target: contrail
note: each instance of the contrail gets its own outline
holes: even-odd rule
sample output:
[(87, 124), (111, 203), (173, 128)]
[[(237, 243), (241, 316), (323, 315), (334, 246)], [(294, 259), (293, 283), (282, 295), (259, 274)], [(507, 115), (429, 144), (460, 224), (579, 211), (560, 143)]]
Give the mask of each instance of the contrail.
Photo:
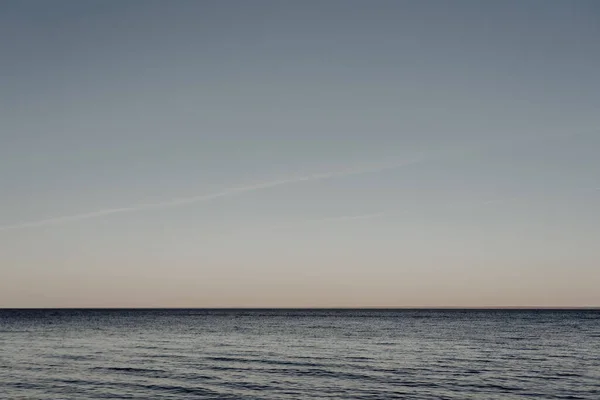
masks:
[[(480, 203), (486, 205), (489, 204), (498, 204), (526, 199), (529, 197), (526, 195), (518, 195), (514, 196), (502, 198), (499, 198), (483, 201)], [(570, 194), (586, 193), (590, 193), (595, 192), (600, 190), (600, 187), (584, 187), (586, 188), (581, 188), (573, 190)]]
[[(332, 222), (341, 222), (361, 220), (365, 220), (390, 217), (389, 218), (405, 215), (409, 212), (405, 209), (387, 209), (389, 210), (364, 214), (355, 214), (328, 217), (304, 219), (297, 221), (289, 221), (260, 227), (257, 229), (238, 229), (231, 231), (223, 231), (215, 233), (220, 236), (240, 233), (260, 231), (274, 231), (289, 230), (299, 226), (310, 226), (314, 224), (318, 224)], [(527, 196), (514, 196), (506, 198), (499, 198), (492, 200), (477, 201), (468, 203), (460, 202), (455, 204), (445, 205), (448, 206), (467, 206), (495, 204), (519, 200), (527, 198)], [(576, 191), (574, 193), (586, 193), (600, 191), (600, 187), (592, 188), (587, 188)], [(215, 236), (214, 232), (208, 235)]]
[(421, 155), (407, 160), (394, 163), (384, 164), (379, 164), (374, 166), (333, 171), (289, 178), (248, 185), (229, 188), (222, 191), (189, 197), (181, 197), (155, 203), (144, 203), (123, 207), (99, 210), (86, 213), (55, 217), (40, 220), (0, 226), (0, 231), (38, 227), (101, 217), (114, 214), (175, 207), (179, 206), (208, 201), (224, 197), (232, 196), (244, 193), (267, 189), (289, 184), (307, 181), (314, 181), (361, 174), (380, 172), (418, 163), (425, 161), (426, 157)]
[[(299, 226), (310, 226), (314, 224), (318, 224), (332, 222), (340, 222), (372, 219), (384, 217), (390, 217), (400, 215), (399, 211), (384, 211), (369, 214), (347, 215), (329, 217), (313, 218), (277, 223), (270, 225), (262, 226), (252, 229), (237, 229), (217, 232), (216, 235), (220, 236), (240, 233), (262, 231), (277, 231), (294, 229)], [(214, 232), (208, 235), (211, 236), (215, 236)]]
[[(12, 230), (39, 227), (101, 217), (115, 214), (173, 207), (202, 202), (224, 197), (300, 182), (322, 180), (366, 173), (372, 173), (399, 168), (411, 164), (416, 164), (450, 154), (468, 154), (474, 151), (485, 150), (485, 145), (464, 146), (460, 148), (446, 149), (439, 152), (426, 154), (422, 153), (415, 157), (407, 160), (388, 164), (379, 164), (374, 166), (333, 171), (260, 183), (244, 186), (234, 187), (218, 192), (189, 197), (181, 197), (155, 203), (144, 203), (123, 207), (99, 210), (86, 213), (54, 217), (34, 221), (24, 222), (8, 225), (0, 225), (0, 231)], [(583, 134), (579, 133), (542, 138), (544, 140), (555, 138), (567, 138)], [(529, 141), (539, 141), (541, 138), (527, 137), (520, 140), (521, 143)], [(499, 200), (492, 200), (488, 203), (494, 203)]]
[(388, 212), (380, 212), (376, 213), (357, 215), (349, 215), (333, 217), (329, 217), (318, 219), (311, 219), (304, 222), (308, 223), (334, 222), (338, 221), (340, 222), (347, 221), (367, 219), (370, 219), (388, 216), (395, 215)]
[(263, 228), (269, 230), (273, 230), (288, 229), (300, 225), (307, 225), (324, 223), (331, 222), (340, 222), (357, 220), (377, 218), (382, 217), (394, 215), (389, 212), (377, 212), (375, 213), (366, 214), (350, 215), (334, 216), (330, 217), (314, 218), (305, 219), (298, 221), (292, 221), (285, 223), (276, 224), (269, 226)]

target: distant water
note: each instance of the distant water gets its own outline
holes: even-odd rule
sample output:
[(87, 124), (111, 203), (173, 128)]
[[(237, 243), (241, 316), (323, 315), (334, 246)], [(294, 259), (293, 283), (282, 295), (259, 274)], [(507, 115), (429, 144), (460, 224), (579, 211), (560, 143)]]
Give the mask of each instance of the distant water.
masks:
[(364, 310), (0, 310), (0, 399), (393, 399), (600, 399), (600, 311)]

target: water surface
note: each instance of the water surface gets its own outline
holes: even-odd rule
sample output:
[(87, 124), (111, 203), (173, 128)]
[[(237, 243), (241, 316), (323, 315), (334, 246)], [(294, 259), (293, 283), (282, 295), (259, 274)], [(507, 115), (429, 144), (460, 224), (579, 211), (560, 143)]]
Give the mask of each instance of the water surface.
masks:
[(584, 310), (238, 310), (0, 310), (0, 398), (15, 399), (390, 399), (600, 399), (600, 311)]

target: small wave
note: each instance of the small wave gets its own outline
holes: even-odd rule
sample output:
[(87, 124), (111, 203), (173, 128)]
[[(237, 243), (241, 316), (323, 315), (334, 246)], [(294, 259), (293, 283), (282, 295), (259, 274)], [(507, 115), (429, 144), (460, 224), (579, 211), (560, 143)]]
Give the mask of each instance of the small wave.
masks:
[(147, 376), (155, 377), (159, 377), (167, 375), (168, 373), (167, 371), (158, 369), (136, 368), (134, 367), (96, 367), (91, 370), (100, 371), (111, 372), (115, 372), (123, 374), (131, 374)]
[(255, 363), (271, 365), (295, 366), (304, 367), (313, 367), (320, 366), (323, 364), (316, 363), (298, 362), (294, 361), (278, 360), (267, 359), (261, 358), (253, 359), (247, 358), (225, 357), (224, 356), (220, 357), (205, 357), (205, 360), (221, 362), (228, 363), (242, 363), (246, 364)]
[(554, 374), (559, 377), (580, 377), (583, 375), (578, 373), (562, 372), (558, 372)]

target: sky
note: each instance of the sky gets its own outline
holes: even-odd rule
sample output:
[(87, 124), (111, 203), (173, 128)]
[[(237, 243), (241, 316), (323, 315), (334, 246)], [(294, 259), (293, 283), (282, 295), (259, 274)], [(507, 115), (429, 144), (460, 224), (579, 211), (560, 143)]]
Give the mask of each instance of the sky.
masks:
[(241, 1), (3, 0), (0, 5), (0, 307), (378, 307), (600, 306), (600, 4), (596, 1), (320, 1)]

